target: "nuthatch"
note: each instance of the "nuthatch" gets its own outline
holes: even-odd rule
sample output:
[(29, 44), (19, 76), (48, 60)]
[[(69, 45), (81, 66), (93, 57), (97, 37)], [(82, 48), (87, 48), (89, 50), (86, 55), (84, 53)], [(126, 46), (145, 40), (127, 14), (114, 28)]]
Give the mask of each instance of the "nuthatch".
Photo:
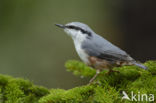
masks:
[(115, 66), (131, 65), (135, 65), (143, 69), (147, 69), (148, 68), (140, 63), (137, 63), (133, 58), (124, 51), (119, 48), (108, 41), (99, 35), (94, 32), (90, 27), (85, 24), (78, 22), (72, 22), (64, 25), (60, 24), (56, 24), (56, 26), (57, 26), (64, 29), (64, 30), (68, 35), (72, 37), (77, 52), (82, 61), (86, 64), (96, 69), (97, 72), (96, 73), (94, 76), (90, 81), (90, 83), (93, 81), (100, 72), (100, 71), (104, 69), (108, 69), (110, 71), (107, 73), (113, 72), (112, 68)]

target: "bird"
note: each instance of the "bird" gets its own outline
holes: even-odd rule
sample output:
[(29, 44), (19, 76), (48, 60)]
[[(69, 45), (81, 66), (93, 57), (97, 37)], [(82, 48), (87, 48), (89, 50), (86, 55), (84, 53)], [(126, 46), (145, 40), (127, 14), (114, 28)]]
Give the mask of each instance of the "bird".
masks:
[(73, 40), (76, 51), (82, 61), (87, 65), (96, 69), (96, 74), (90, 79), (89, 83), (92, 83), (94, 80), (102, 70), (107, 69), (108, 71), (108, 73), (115, 72), (119, 72), (114, 70), (113, 71), (113, 67), (117, 66), (130, 65), (134, 65), (139, 67), (145, 70), (147, 70), (147, 67), (142, 64), (134, 59), (127, 53), (123, 50), (113, 44), (101, 36), (97, 34), (87, 25), (83, 23), (79, 22), (71, 22), (64, 25), (62, 24), (54, 24), (58, 27), (63, 29), (72, 39)]

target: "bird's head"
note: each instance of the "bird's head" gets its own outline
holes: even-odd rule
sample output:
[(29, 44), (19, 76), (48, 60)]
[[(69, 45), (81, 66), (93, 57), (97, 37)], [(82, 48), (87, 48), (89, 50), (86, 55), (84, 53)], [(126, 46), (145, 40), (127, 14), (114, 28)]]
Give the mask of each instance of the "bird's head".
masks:
[(78, 39), (91, 38), (93, 33), (93, 32), (90, 27), (85, 24), (78, 22), (70, 22), (72, 23), (68, 23), (64, 25), (60, 24), (54, 24), (57, 26), (64, 29), (65, 32), (74, 39)]

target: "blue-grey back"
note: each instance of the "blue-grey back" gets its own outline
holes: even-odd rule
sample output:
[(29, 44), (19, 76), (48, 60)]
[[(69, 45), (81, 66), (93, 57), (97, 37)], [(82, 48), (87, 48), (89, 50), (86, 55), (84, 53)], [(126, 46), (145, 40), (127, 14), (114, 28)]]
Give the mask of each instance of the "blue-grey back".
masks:
[(129, 61), (133, 60), (127, 53), (111, 43), (102, 37), (98, 35), (93, 32), (92, 34), (92, 38), (88, 39), (87, 38), (84, 42), (83, 40), (82, 47), (85, 51), (86, 52), (91, 56), (95, 56), (101, 59), (106, 59), (112, 61), (118, 61), (116, 60), (123, 61)]

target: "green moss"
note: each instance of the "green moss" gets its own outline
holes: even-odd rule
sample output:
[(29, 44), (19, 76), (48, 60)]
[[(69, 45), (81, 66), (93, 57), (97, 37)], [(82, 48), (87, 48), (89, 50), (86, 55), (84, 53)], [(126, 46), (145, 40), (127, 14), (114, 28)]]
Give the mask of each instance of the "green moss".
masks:
[(30, 81), (18, 78), (13, 78), (9, 76), (1, 75), (0, 76), (0, 103), (37, 103), (38, 100), (43, 96), (47, 95), (49, 93), (48, 89), (45, 89), (45, 88), (33, 85)]
[(74, 73), (74, 75), (78, 75), (86, 77), (92, 77), (96, 72), (96, 70), (92, 68), (87, 66), (83, 63), (75, 60), (71, 60), (69, 61), (65, 64), (65, 68), (66, 67), (68, 71), (70, 71)]
[[(120, 71), (120, 73), (116, 73), (116, 72), (109, 75), (104, 71), (100, 73), (94, 82), (90, 85), (85, 85), (67, 90), (59, 89), (52, 89), (48, 90), (48, 89), (42, 87), (36, 86), (30, 82), (30, 81), (18, 78), (13, 78), (9, 76), (1, 75), (0, 76), (0, 103), (132, 103), (131, 101), (127, 100), (122, 100), (122, 91), (124, 91), (129, 95), (131, 95), (131, 91), (132, 91), (137, 94), (138, 93), (143, 94), (145, 93), (150, 94), (154, 94), (156, 97), (156, 62), (154, 61), (149, 61), (144, 64), (150, 69), (146, 71), (135, 66), (131, 66), (115, 67), (114, 70), (116, 70)], [(91, 68), (87, 66), (81, 62), (73, 60), (72, 61), (68, 61), (65, 65), (68, 71), (73, 72), (74, 75), (78, 76), (82, 76), (87, 78), (91, 78), (96, 72), (95, 69)]]

